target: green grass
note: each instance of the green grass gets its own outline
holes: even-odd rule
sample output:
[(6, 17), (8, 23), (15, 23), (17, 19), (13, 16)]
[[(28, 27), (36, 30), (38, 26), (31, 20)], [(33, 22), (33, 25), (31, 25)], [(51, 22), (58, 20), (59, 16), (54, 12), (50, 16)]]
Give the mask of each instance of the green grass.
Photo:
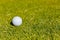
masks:
[[(60, 40), (60, 1), (58, 0), (0, 0), (0, 40)], [(10, 24), (12, 19), (14, 16), (20, 16), (23, 20), (23, 22), (21, 26), (17, 27), (14, 26)]]

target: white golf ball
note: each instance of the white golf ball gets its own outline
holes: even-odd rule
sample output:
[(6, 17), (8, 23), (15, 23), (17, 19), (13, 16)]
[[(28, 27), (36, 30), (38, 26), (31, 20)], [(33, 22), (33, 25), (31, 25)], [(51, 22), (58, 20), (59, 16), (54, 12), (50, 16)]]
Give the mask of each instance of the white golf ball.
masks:
[(12, 20), (13, 25), (16, 26), (20, 26), (22, 23), (22, 18), (18, 16), (15, 16)]

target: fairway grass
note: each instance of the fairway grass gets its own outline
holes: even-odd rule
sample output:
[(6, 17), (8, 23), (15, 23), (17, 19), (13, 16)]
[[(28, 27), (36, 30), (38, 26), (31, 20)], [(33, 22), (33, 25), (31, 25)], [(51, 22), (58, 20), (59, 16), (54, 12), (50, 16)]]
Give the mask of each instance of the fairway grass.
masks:
[[(58, 0), (0, 0), (0, 40), (60, 40), (60, 1)], [(21, 26), (17, 27), (12, 25), (11, 23), (12, 19), (14, 16), (20, 16), (23, 20), (23, 22)]]

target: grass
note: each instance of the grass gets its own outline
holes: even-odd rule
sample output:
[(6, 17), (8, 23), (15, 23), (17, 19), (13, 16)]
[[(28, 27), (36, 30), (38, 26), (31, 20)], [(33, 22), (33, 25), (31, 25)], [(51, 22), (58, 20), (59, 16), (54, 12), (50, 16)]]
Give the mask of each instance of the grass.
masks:
[[(60, 1), (58, 0), (0, 0), (0, 40), (60, 40)], [(14, 16), (20, 16), (23, 20), (23, 22), (21, 26), (17, 27), (14, 26), (10, 24), (12, 19)]]

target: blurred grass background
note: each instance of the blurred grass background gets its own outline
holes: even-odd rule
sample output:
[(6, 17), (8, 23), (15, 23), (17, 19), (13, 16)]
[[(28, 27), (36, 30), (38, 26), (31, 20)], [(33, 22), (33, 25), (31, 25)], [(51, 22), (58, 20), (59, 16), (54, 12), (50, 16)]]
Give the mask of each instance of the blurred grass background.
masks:
[[(0, 40), (60, 40), (60, 0), (0, 0)], [(21, 26), (17, 27), (14, 26), (10, 24), (11, 21), (14, 16), (20, 16), (23, 20), (23, 22)]]

